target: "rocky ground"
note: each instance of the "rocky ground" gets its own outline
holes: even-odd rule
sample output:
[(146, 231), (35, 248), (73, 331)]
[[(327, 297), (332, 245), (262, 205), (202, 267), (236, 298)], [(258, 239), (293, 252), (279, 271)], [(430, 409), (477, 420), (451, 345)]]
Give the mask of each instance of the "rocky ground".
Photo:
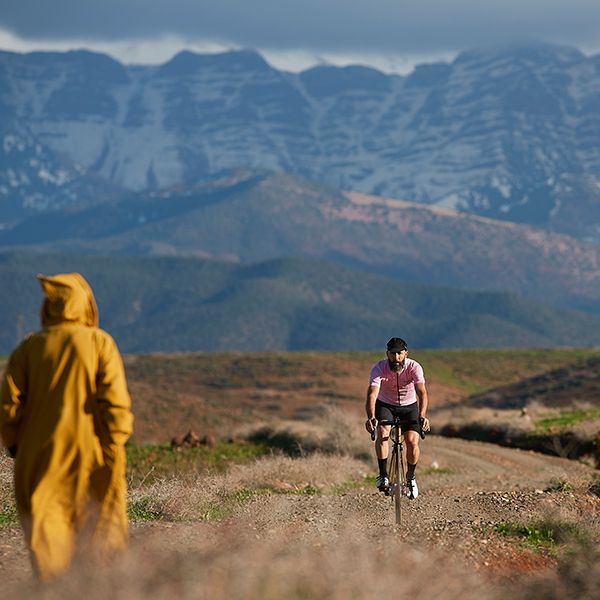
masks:
[[(585, 485), (593, 470), (578, 463), (534, 453), (499, 447), (482, 443), (432, 437), (422, 444), (420, 495), (417, 500), (403, 502), (403, 524), (396, 528), (393, 506), (390, 499), (368, 486), (340, 495), (308, 496), (267, 496), (250, 505), (244, 506), (237, 518), (258, 536), (266, 536), (285, 527), (294, 527), (296, 535), (328, 538), (350, 523), (376, 540), (392, 536), (423, 549), (448, 552), (469, 567), (485, 573), (512, 575), (519, 572), (551, 566), (554, 560), (550, 555), (529, 550), (493, 532), (493, 526), (501, 522), (531, 522), (537, 519), (565, 516), (584, 520), (584, 515), (600, 519), (600, 500), (584, 491)], [(544, 491), (557, 486), (557, 482), (570, 482), (570, 490)]]

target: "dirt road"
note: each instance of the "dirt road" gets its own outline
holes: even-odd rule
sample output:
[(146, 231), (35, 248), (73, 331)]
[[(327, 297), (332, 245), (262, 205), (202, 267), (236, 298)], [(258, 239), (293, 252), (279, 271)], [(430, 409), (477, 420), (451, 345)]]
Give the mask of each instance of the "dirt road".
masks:
[[(229, 585), (252, 560), (274, 563), (273, 580), (282, 575), (281, 562), (290, 550), (294, 550), (290, 569), (301, 570), (304, 561), (308, 570), (323, 568), (324, 561), (331, 566), (332, 555), (346, 549), (334, 567), (338, 572), (350, 569), (345, 581), (349, 581), (357, 570), (369, 569), (363, 550), (382, 561), (395, 547), (417, 571), (423, 556), (441, 558), (447, 569), (455, 567), (488, 580), (503, 577), (515, 578), (525, 573), (554, 569), (556, 560), (551, 554), (528, 549), (517, 541), (494, 532), (492, 527), (501, 522), (531, 523), (542, 518), (565, 519), (574, 523), (594, 523), (597, 531), (600, 512), (600, 499), (588, 492), (587, 488), (595, 472), (585, 465), (554, 457), (475, 442), (431, 436), (422, 445), (422, 455), (417, 474), (421, 493), (417, 500), (406, 503), (404, 523), (400, 528), (395, 528), (392, 502), (370, 485), (348, 487), (322, 493), (258, 494), (249, 501), (240, 503), (230, 516), (220, 522), (145, 522), (132, 524), (132, 553), (149, 565), (160, 553), (175, 552), (179, 555), (178, 572), (182, 578), (187, 571), (180, 565), (193, 555), (195, 564), (208, 563), (212, 585), (219, 572), (220, 587)], [(16, 529), (1, 529), (0, 569), (4, 581), (16, 584), (29, 578), (28, 560)], [(359, 480), (367, 467), (361, 461), (353, 461)], [(253, 597), (252, 584), (245, 579), (238, 583)], [(230, 561), (239, 563), (234, 577)], [(456, 596), (470, 597), (463, 587)], [(361, 566), (348, 567), (359, 556)], [(475, 598), (478, 592), (476, 580), (471, 586)], [(340, 582), (331, 580), (332, 589), (338, 590)], [(198, 567), (188, 577), (199, 578)], [(373, 474), (375, 459), (367, 468)], [(423, 564), (431, 566), (429, 557)]]
[(223, 535), (230, 536), (237, 543), (265, 544), (283, 538), (291, 543), (312, 547), (327, 547), (336, 540), (367, 542), (376, 550), (394, 540), (425, 552), (450, 555), (454, 562), (484, 575), (511, 577), (555, 567), (555, 559), (551, 554), (528, 549), (517, 539), (503, 537), (492, 530), (500, 522), (532, 523), (543, 518), (565, 519), (579, 523), (589, 519), (599, 520), (600, 499), (588, 493), (587, 488), (595, 471), (586, 465), (555, 457), (482, 443), (431, 436), (423, 444), (418, 476), (421, 492), (417, 501), (406, 501), (403, 525), (396, 529), (392, 501), (367, 485), (339, 493), (311, 494), (276, 494), (262, 495), (239, 507), (229, 519), (219, 524), (191, 524), (183, 526), (157, 523), (133, 528), (133, 543), (146, 543), (149, 535), (163, 544), (175, 543), (178, 547), (200, 550), (206, 547), (207, 539), (217, 540)]
[[(406, 501), (402, 527), (396, 529), (392, 501), (371, 487), (363, 487), (340, 495), (290, 496), (281, 495), (262, 497), (253, 504), (244, 506), (237, 516), (258, 535), (268, 535), (283, 528), (294, 526), (297, 534), (328, 539), (345, 527), (355, 527), (377, 539), (393, 534), (403, 541), (443, 551), (450, 550), (475, 569), (508, 574), (541, 567), (552, 562), (551, 558), (521, 549), (519, 545), (492, 532), (492, 527), (501, 522), (532, 522), (540, 518), (565, 517), (581, 519), (587, 514), (599, 516), (600, 500), (585, 491), (594, 471), (587, 466), (560, 458), (481, 443), (432, 436), (423, 444), (418, 476), (420, 495), (416, 501)], [(555, 487), (566, 487), (570, 489), (559, 491), (543, 491)]]

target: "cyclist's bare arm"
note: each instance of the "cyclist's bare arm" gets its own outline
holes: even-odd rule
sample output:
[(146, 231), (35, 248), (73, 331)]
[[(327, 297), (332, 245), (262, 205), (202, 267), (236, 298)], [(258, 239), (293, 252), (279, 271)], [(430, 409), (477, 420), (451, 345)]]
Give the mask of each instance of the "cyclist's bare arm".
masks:
[(367, 431), (371, 432), (371, 426), (374, 430), (375, 424), (375, 406), (377, 398), (379, 391), (379, 387), (372, 385), (370, 385), (368, 389), (365, 407), (366, 411), (367, 419), (366, 427)]
[(379, 387), (374, 385), (370, 385), (367, 392), (366, 408), (367, 418), (375, 418), (375, 406), (377, 398), (379, 391)]
[(419, 406), (419, 417), (423, 419), (423, 431), (429, 431), (430, 427), (429, 419), (426, 417), (428, 406), (428, 396), (425, 384), (423, 383), (415, 383), (415, 390), (418, 398)]

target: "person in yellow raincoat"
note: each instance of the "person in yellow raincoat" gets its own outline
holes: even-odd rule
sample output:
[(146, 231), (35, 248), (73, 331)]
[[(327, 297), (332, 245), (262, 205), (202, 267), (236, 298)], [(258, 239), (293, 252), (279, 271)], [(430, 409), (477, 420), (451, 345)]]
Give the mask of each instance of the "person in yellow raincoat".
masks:
[(80, 553), (106, 558), (127, 546), (128, 528), (126, 505), (125, 443), (132, 432), (133, 417), (122, 360), (113, 338), (98, 327), (98, 312), (92, 289), (81, 275), (73, 273), (47, 277), (38, 275), (45, 296), (41, 310), (42, 330), (26, 337), (10, 356), (0, 391), (0, 433), (4, 444), (14, 457), (14, 480), (17, 509), (31, 555), (34, 570), (40, 579), (47, 580), (65, 571)]

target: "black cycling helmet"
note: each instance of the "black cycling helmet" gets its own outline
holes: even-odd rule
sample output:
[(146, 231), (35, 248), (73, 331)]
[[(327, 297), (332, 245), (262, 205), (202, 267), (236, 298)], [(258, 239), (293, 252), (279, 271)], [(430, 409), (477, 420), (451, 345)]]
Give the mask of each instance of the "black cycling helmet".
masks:
[(387, 344), (387, 351), (395, 352), (399, 352), (408, 350), (406, 341), (401, 338), (397, 337), (392, 337)]

